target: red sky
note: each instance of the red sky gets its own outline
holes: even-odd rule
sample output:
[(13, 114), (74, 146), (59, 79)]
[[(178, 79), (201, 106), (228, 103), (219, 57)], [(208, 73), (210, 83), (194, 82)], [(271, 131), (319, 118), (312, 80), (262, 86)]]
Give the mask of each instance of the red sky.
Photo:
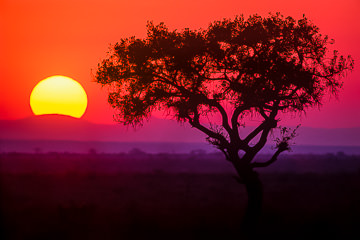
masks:
[[(299, 1), (279, 0), (198, 0), (159, 0), (155, 1), (147, 0), (116, 1), (102, 0), (0, 0), (0, 119), (18, 119), (33, 115), (28, 101), (33, 87), (41, 80), (49, 76), (59, 74), (71, 77), (80, 82), (87, 92), (89, 100), (88, 108), (83, 118), (94, 123), (111, 123), (113, 113), (107, 102), (107, 91), (92, 81), (91, 70), (95, 71), (98, 62), (105, 57), (110, 43), (114, 43), (123, 37), (133, 36), (144, 37), (146, 32), (146, 22), (151, 19), (156, 23), (163, 22), (172, 29), (207, 27), (210, 22), (226, 17), (231, 18), (238, 14), (247, 15), (257, 13), (265, 16), (270, 12), (277, 12), (299, 18), (303, 13), (319, 27), (321, 32), (336, 40), (335, 47), (344, 55), (351, 54), (355, 60), (355, 70), (345, 80), (344, 88), (338, 100), (332, 99), (325, 103), (321, 111), (315, 110), (308, 111), (307, 116), (300, 119), (303, 126), (338, 128), (339, 127), (360, 127), (360, 69), (358, 65), (360, 58), (360, 27), (359, 20), (360, 0), (303, 0)], [(296, 124), (299, 120), (293, 118), (288, 124)]]

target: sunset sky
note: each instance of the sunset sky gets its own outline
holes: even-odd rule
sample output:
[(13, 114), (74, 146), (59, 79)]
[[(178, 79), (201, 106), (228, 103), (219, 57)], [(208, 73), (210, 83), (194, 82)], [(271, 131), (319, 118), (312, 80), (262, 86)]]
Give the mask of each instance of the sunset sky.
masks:
[[(321, 33), (326, 34), (335, 40), (335, 47), (344, 55), (352, 55), (355, 60), (355, 69), (344, 81), (344, 88), (337, 99), (332, 99), (324, 102), (323, 108), (309, 111), (306, 117), (301, 120), (303, 126), (336, 128), (345, 127), (360, 127), (360, 46), (360, 26), (359, 22), (360, 0), (303, 0), (299, 1), (279, 0), (200, 0), (184, 0), (180, 1), (166, 0), (116, 0), (51, 0), (0, 0), (0, 77), (1, 81), (0, 94), (0, 119), (19, 119), (33, 115), (29, 102), (31, 91), (40, 80), (53, 75), (65, 75), (78, 81), (84, 88), (88, 96), (88, 107), (83, 119), (97, 123), (112, 123), (113, 112), (107, 103), (107, 92), (93, 81), (92, 72), (96, 71), (97, 64), (106, 56), (109, 44), (117, 42), (120, 38), (132, 36), (145, 37), (147, 20), (152, 20), (156, 23), (163, 22), (171, 29), (196, 28), (206, 28), (210, 22), (224, 18), (231, 18), (239, 14), (249, 15), (256, 13), (264, 16), (271, 12), (280, 12), (285, 16), (289, 15), (297, 19), (304, 14), (316, 25), (320, 28)], [(288, 123), (294, 125), (298, 120), (292, 119)]]

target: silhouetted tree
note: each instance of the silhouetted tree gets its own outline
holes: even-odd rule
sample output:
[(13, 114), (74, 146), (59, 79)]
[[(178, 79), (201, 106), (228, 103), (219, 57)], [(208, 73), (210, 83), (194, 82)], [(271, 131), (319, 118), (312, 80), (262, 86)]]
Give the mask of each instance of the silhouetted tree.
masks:
[[(265, 167), (276, 161), (280, 153), (289, 149), (289, 141), (294, 137), (294, 133), (282, 128), (283, 136), (277, 139), (275, 154), (267, 162), (254, 162), (254, 158), (265, 145), (272, 129), (277, 128), (279, 120), (277, 116), (279, 112), (304, 112), (307, 108), (321, 105), (322, 97), (327, 94), (336, 94), (342, 86), (341, 79), (347, 71), (353, 69), (353, 61), (350, 56), (346, 57), (339, 55), (337, 51), (329, 51), (328, 47), (334, 41), (319, 33), (319, 29), (304, 16), (298, 20), (276, 14), (265, 17), (254, 15), (246, 19), (242, 16), (213, 22), (207, 29), (193, 30), (186, 28), (182, 31), (170, 30), (162, 23), (155, 25), (150, 21), (147, 26), (147, 37), (143, 39), (134, 37), (122, 39), (112, 47), (108, 57), (99, 64), (95, 78), (98, 83), (109, 86), (109, 102), (117, 111), (116, 120), (124, 124), (140, 125), (156, 110), (165, 110), (181, 122), (187, 122), (193, 127), (207, 135), (207, 141), (222, 151), (237, 171), (239, 181), (245, 185), (248, 196), (248, 207), (244, 218), (246, 226), (255, 226), (261, 213), (262, 197), (262, 185), (255, 168)], [(260, 116), (262, 121), (253, 131), (243, 138), (240, 133), (247, 117)], [(216, 124), (216, 114), (221, 120)]]

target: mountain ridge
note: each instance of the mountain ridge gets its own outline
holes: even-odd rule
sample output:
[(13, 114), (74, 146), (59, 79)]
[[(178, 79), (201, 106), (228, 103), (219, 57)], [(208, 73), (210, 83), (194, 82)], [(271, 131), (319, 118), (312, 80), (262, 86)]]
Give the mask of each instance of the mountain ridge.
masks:
[[(109, 141), (124, 142), (205, 142), (205, 135), (185, 124), (181, 125), (174, 120), (156, 118), (154, 117), (142, 127), (135, 130), (131, 127), (118, 124), (111, 125), (107, 124), (96, 124), (83, 119), (78, 119), (67, 116), (55, 115), (44, 115), (40, 116), (32, 116), (27, 118), (14, 120), (0, 120), (0, 140), (63, 140), (86, 141), (96, 141), (105, 142)], [(296, 144), (309, 145), (360, 146), (360, 127), (354, 128), (320, 128), (300, 127), (298, 130), (298, 135), (295, 139)], [(255, 127), (248, 127), (243, 130), (245, 134)]]

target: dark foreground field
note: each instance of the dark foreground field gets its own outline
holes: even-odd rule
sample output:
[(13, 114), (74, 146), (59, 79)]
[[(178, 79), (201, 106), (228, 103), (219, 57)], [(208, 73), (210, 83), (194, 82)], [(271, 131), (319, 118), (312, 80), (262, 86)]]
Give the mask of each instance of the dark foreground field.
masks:
[[(240, 239), (239, 229), (246, 202), (244, 187), (235, 181), (231, 172), (191, 172), (179, 171), (167, 172), (162, 170), (142, 171), (120, 171), (117, 167), (114, 171), (94, 170), (83, 170), (91, 161), (84, 157), (61, 171), (57, 171), (56, 164), (47, 165), (25, 172), (24, 164), (31, 163), (31, 158), (44, 160), (50, 156), (20, 156), (28, 159), (24, 162), (20, 162), (18, 154), (16, 157), (3, 156), (1, 172), (1, 209), (2, 239)], [(353, 172), (307, 173), (265, 172), (261, 174), (265, 191), (265, 199), (263, 215), (257, 231), (252, 239), (272, 237), (294, 239), (359, 239), (360, 219), (360, 175), (358, 171)], [(19, 162), (23, 165), (9, 164), (10, 159)]]

